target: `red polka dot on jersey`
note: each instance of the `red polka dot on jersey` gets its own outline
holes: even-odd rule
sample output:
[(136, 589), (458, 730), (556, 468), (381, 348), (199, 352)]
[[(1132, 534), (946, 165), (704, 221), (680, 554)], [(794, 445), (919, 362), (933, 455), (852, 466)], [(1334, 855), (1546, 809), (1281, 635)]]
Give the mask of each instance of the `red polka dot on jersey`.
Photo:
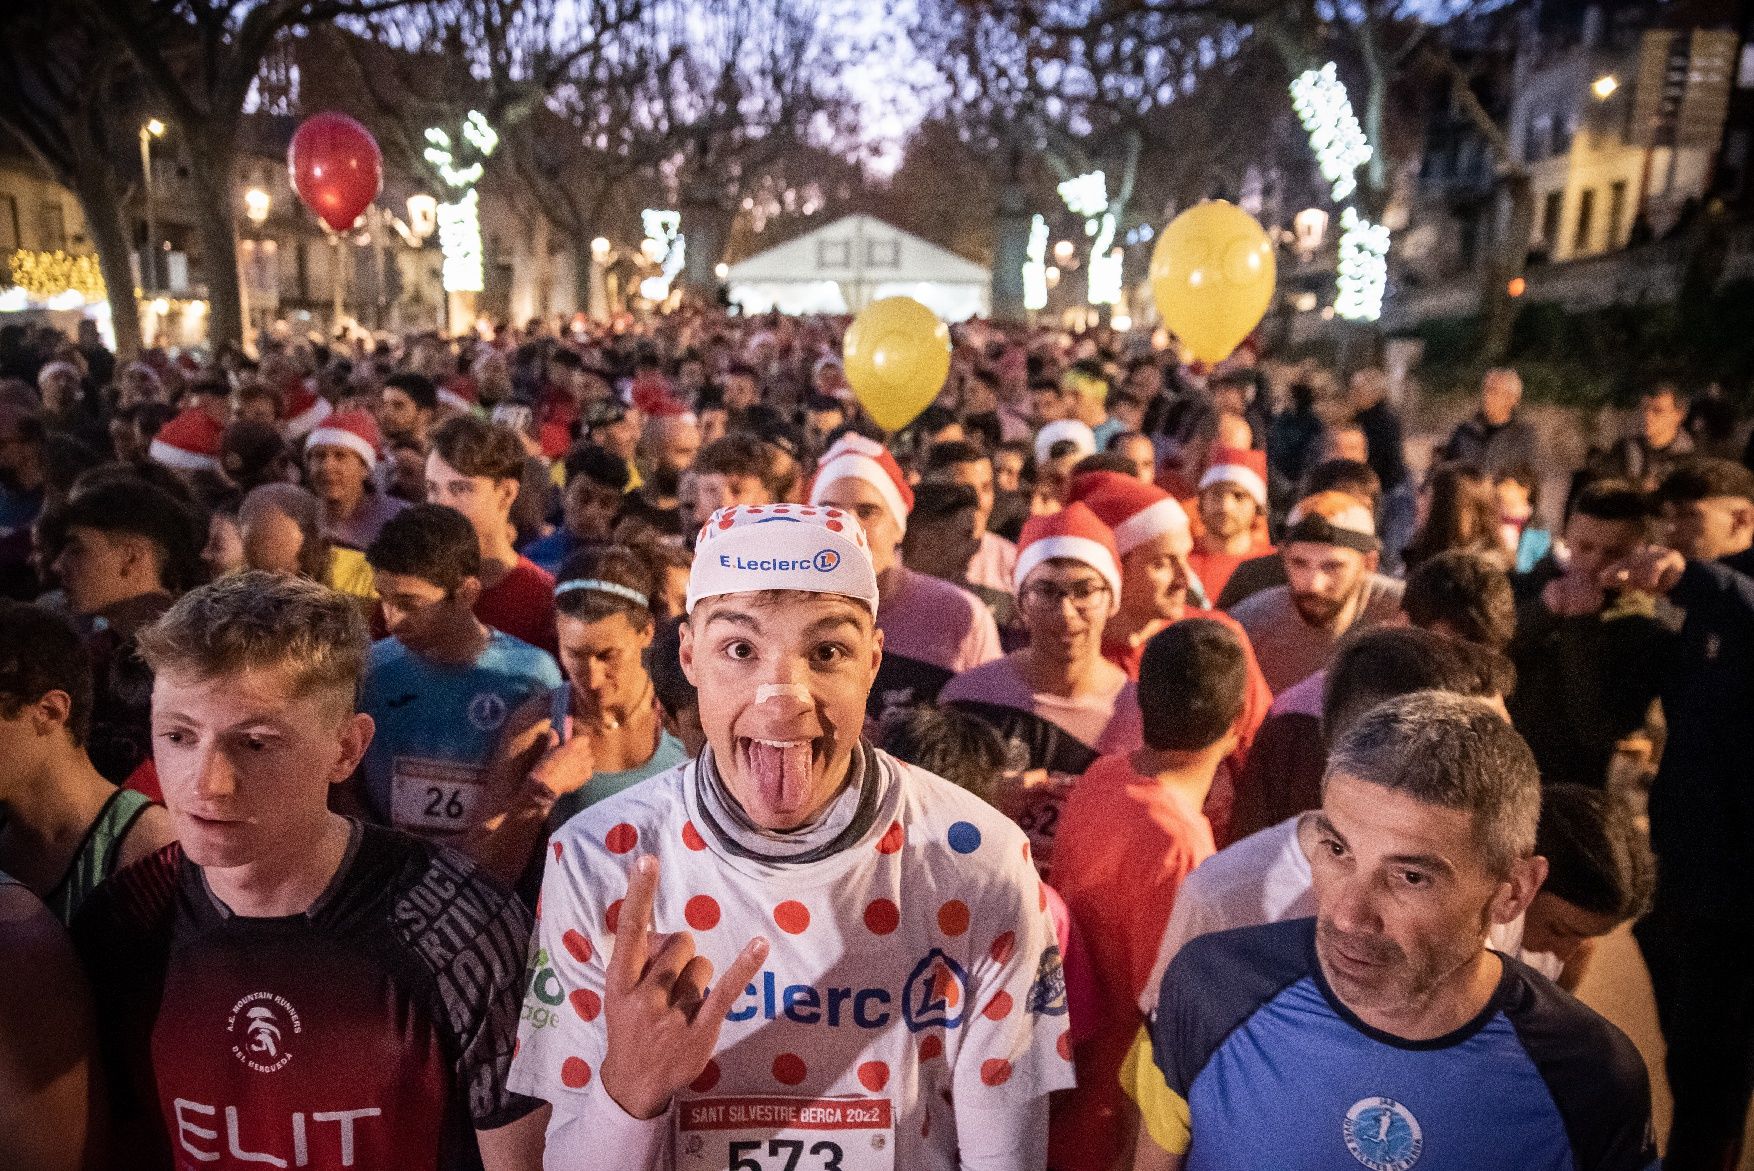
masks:
[(899, 927), (900, 913), (896, 904), (890, 900), (879, 898), (871, 902), (864, 911), (864, 920), (867, 927), (872, 933), (879, 935), (888, 935)]
[(728, 529), (735, 523), (733, 517), (727, 516), (721, 519), (719, 526), (721, 530)]
[(633, 825), (624, 822), (613, 826), (606, 834), (604, 840), (605, 847), (613, 854), (626, 854), (635, 848), (638, 843), (638, 831)]
[(563, 945), (569, 954), (580, 963), (589, 963), (594, 953), (590, 941), (580, 931), (570, 929), (564, 932), (562, 939)]
[(805, 1062), (799, 1056), (789, 1053), (784, 1053), (775, 1058), (772, 1069), (774, 1079), (784, 1085), (797, 1085), (805, 1079), (807, 1072)]
[(762, 507), (758, 506), (750, 506), (747, 511), (752, 515), (760, 514), (764, 511)]
[(841, 532), (844, 526), (840, 521), (834, 520), (828, 520), (825, 527), (834, 532)]
[(793, 900), (788, 900), (776, 906), (773, 916), (776, 924), (781, 930), (793, 935), (802, 934), (809, 926), (811, 919), (809, 910), (803, 903)]
[(606, 908), (604, 918), (606, 931), (613, 935), (618, 929), (619, 915), (623, 900), (617, 899)]
[(575, 990), (569, 994), (570, 1003), (580, 1019), (586, 1022), (594, 1021), (601, 1013), (602, 1004), (600, 996), (592, 990), (580, 988)]
[(711, 1091), (719, 1082), (721, 1075), (721, 1070), (717, 1062), (709, 1060), (702, 1072), (690, 1085), (690, 1089), (697, 1093), (705, 1093)]
[(542, 916), (542, 895), (539, 890), (535, 909), (534, 918), (537, 923), (540, 923)]
[(831, 507), (826, 510), (826, 515), (831, 518), (839, 518), (844, 514), (837, 508)]
[(561, 1077), (563, 1084), (570, 1088), (581, 1089), (588, 1085), (592, 1076), (592, 1070), (589, 1064), (582, 1059), (575, 1056), (566, 1058), (561, 1067)]
[(720, 922), (721, 912), (718, 903), (711, 896), (702, 894), (689, 899), (685, 906), (684, 918), (691, 927), (701, 931), (710, 930)]
[(941, 931), (947, 936), (960, 936), (969, 927), (969, 911), (965, 903), (959, 900), (950, 900), (943, 904), (938, 911), (938, 923)]
[(905, 831), (899, 822), (893, 822), (877, 843), (877, 850), (884, 854), (892, 854), (898, 852), (903, 846), (905, 839)]
[(1013, 1071), (1012, 1065), (1009, 1061), (994, 1058), (983, 1061), (981, 1068), (981, 1079), (986, 1086), (995, 1087), (1005, 1084), (1010, 1078)]
[(1000, 991), (989, 1002), (981, 1014), (990, 1020), (1000, 1021), (1011, 1013), (1014, 1003), (1013, 998), (1006, 992)]
[(1015, 933), (1007, 931), (995, 939), (989, 950), (989, 955), (994, 962), (1000, 964), (1006, 964), (1014, 953), (1016, 940)]
[(1028, 863), (1031, 858), (1031, 848), (1030, 844), (1027, 840), (1022, 843), (1021, 851), (1023, 859)]
[(871, 1061), (860, 1064), (857, 1071), (858, 1080), (868, 1090), (874, 1093), (882, 1091), (889, 1079), (890, 1073), (887, 1063), (879, 1061)]
[(1064, 1060), (1072, 1061), (1072, 1044), (1069, 1030), (1061, 1033), (1056, 1043), (1057, 1052)]
[(944, 1049), (942, 1037), (937, 1034), (929, 1034), (920, 1041), (918, 1048), (918, 1056), (921, 1063), (933, 1060), (943, 1055)]
[(551, 842), (554, 858), (558, 861), (563, 857), (563, 845), (559, 840)]
[(1038, 889), (1038, 897), (1039, 909), (1044, 912), (1048, 910), (1048, 898), (1046, 884), (1041, 884)]
[(782, 505), (775, 507), (774, 512), (778, 515), (783, 515), (788, 514), (790, 510), (788, 506)]
[(702, 836), (691, 820), (684, 824), (681, 837), (686, 847), (692, 851), (700, 852), (706, 849), (706, 844)]

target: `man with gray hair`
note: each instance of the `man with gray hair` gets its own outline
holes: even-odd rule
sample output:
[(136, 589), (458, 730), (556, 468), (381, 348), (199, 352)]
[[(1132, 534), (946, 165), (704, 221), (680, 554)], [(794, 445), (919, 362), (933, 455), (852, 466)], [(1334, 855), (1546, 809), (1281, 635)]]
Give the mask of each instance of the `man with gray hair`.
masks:
[(1165, 974), (1156, 1008), (1120, 1076), (1143, 1114), (1134, 1171), (1223, 1171), (1278, 1166), (1337, 1171), (1511, 1167), (1557, 1171), (1631, 1171), (1656, 1167), (1647, 1078), (1641, 1059), (1625, 1035), (1520, 962), (1487, 949), (1488, 930), (1522, 915), (1545, 878), (1547, 862), (1535, 854), (1540, 779), (1530, 749), (1495, 709), (1480, 700), (1427, 690), (1392, 699), (1367, 712), (1335, 744), (1324, 780), (1322, 809), (1306, 815), (1300, 829), (1313, 870), (1316, 916), (1203, 936), (1184, 947)]

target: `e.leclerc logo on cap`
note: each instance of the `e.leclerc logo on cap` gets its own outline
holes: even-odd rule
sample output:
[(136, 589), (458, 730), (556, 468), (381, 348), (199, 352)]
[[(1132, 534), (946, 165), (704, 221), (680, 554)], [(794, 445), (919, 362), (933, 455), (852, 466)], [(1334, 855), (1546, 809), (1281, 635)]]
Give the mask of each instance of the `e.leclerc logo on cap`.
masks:
[(812, 562), (813, 567), (818, 571), (824, 573), (831, 572), (838, 567), (840, 556), (836, 550), (825, 548), (816, 553)]

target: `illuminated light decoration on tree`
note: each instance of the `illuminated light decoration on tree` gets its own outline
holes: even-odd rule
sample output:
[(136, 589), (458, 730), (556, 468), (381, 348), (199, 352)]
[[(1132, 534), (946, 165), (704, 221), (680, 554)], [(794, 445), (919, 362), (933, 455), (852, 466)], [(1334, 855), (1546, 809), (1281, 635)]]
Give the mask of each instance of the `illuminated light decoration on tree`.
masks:
[(1307, 70), (1292, 82), (1290, 88), (1294, 109), (1309, 138), (1323, 176), (1332, 184), (1332, 198), (1337, 202), (1347, 199), (1356, 189), (1355, 169), (1372, 159), (1373, 151), (1351, 106), (1344, 83), (1338, 78), (1335, 63), (1329, 62), (1319, 70)]
[(481, 292), (484, 288), (483, 242), (480, 227), (477, 190), (471, 188), (457, 201), (438, 204), (436, 210), (439, 243), (443, 254), (442, 283), (446, 292)]
[(1347, 207), (1342, 211), (1335, 313), (1344, 319), (1356, 321), (1374, 321), (1380, 318), (1387, 279), (1387, 256), (1390, 244), (1390, 229), (1361, 217), (1353, 207)]
[[(77, 308), (88, 302), (102, 301), (106, 296), (106, 286), (96, 257), (71, 255), (59, 250), (50, 252), (19, 250), (12, 253), (9, 266), (10, 284), (23, 291), (30, 299), (40, 302), (56, 301), (55, 308)], [(73, 305), (74, 296), (82, 300)]]
[(1057, 190), (1070, 211), (1085, 218), (1086, 235), (1095, 237), (1087, 265), (1087, 302), (1093, 305), (1115, 304), (1120, 297), (1124, 256), (1122, 250), (1113, 246), (1117, 227), (1107, 194), (1105, 172), (1098, 170), (1059, 183)]
[(427, 128), (424, 137), (428, 144), (422, 155), (448, 187), (460, 192), (456, 199), (439, 204), (436, 209), (439, 242), (444, 255), (442, 282), (446, 292), (481, 292), (484, 288), (483, 248), (479, 216), (479, 199), (475, 186), (484, 174), (484, 160), (493, 154), (500, 138), (480, 112), (472, 110), (466, 115), (460, 135), (480, 157), (467, 165), (459, 166), (451, 136), (441, 128)]
[(1048, 302), (1048, 291), (1046, 253), (1049, 231), (1045, 218), (1037, 213), (1032, 219), (1026, 261), (1022, 267), (1023, 303), (1027, 311), (1038, 311), (1044, 309)]
[(643, 280), (640, 285), (640, 296), (654, 302), (661, 302), (668, 298), (673, 280), (684, 269), (686, 243), (680, 232), (680, 212), (646, 209), (641, 212), (642, 225), (646, 234), (641, 246), (642, 253), (660, 266), (660, 274)]

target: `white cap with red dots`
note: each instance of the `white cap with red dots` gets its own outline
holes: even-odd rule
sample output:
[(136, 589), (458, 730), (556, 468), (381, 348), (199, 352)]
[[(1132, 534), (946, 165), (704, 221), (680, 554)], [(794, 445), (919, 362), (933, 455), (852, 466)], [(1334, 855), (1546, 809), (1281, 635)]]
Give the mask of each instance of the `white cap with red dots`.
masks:
[(875, 615), (878, 604), (877, 582), (864, 532), (855, 517), (839, 508), (793, 504), (735, 505), (714, 511), (697, 538), (686, 599), (690, 613), (701, 599), (721, 595), (768, 590), (791, 590), (844, 595), (866, 603)]

